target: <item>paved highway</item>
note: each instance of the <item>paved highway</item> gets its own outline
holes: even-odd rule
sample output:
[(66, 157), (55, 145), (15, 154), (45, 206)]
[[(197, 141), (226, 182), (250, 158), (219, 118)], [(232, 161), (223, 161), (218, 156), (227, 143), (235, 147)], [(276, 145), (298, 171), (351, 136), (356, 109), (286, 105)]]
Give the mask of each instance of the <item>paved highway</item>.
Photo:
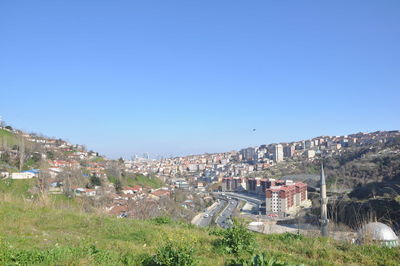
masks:
[(227, 205), (226, 206), (222, 211), (218, 217), (217, 216), (216, 221), (217, 225), (221, 227), (222, 228), (228, 228), (232, 226), (232, 222), (231, 217), (233, 212), (236, 208), (238, 205), (238, 201), (234, 199), (226, 199), (229, 200)]
[(243, 200), (253, 205), (257, 208), (263, 202), (260, 197), (255, 196), (245, 195), (237, 193), (228, 192), (220, 193), (215, 193), (215, 195), (219, 197), (219, 201), (211, 208), (210, 208), (203, 213), (201, 215), (195, 224), (201, 227), (205, 227), (210, 225), (215, 215), (219, 214), (215, 220), (216, 224), (222, 228), (228, 228), (232, 226), (232, 222), (231, 218), (234, 211), (238, 206), (239, 200)]
[(221, 195), (223, 194), (230, 197), (237, 199), (242, 200), (255, 204), (259, 205), (266, 201), (265, 200), (265, 197), (264, 199), (261, 197), (257, 195), (247, 194), (243, 193), (227, 192), (215, 192), (213, 193), (217, 195)]
[(221, 211), (225, 206), (227, 202), (224, 200), (219, 200), (216, 205), (212, 208), (209, 209), (204, 212), (196, 223), (198, 226), (203, 227), (209, 226), (211, 222), (215, 215)]

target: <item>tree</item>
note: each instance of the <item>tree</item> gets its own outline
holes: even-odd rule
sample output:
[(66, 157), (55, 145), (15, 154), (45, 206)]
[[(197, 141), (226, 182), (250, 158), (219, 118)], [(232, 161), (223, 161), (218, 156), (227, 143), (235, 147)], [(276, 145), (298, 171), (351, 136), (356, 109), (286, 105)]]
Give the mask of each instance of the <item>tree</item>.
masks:
[(8, 149), (7, 137), (3, 135), (2, 138), (2, 142), (3, 150), (5, 151), (9, 150)]
[(3, 161), (9, 164), (10, 164), (12, 160), (11, 161), (10, 154), (7, 152), (3, 152), (0, 157), (1, 161)]
[(47, 151), (46, 154), (47, 158), (51, 160), (53, 160), (55, 158), (54, 154), (55, 153), (51, 151)]
[(42, 155), (40, 153), (36, 152), (33, 154), (32, 155), (32, 160), (36, 163), (40, 162), (41, 158), (42, 160)]
[(87, 184), (87, 178), (83, 177), (82, 173), (80, 169), (70, 168), (69, 167), (64, 169), (58, 176), (59, 180), (63, 182), (64, 188), (64, 193), (68, 196), (72, 196), (73, 194), (73, 187), (79, 187), (84, 186), (86, 182)]
[(121, 193), (122, 189), (122, 184), (119, 178), (117, 178), (114, 185), (115, 185), (115, 189), (117, 194)]
[(143, 219), (141, 220), (151, 219), (162, 215), (161, 211), (157, 202), (153, 200), (142, 200), (140, 201), (128, 201), (128, 212), (136, 219)]
[(102, 183), (100, 178), (96, 175), (91, 175), (90, 178), (90, 186), (93, 187), (97, 186), (101, 186)]
[(22, 171), (24, 163), (25, 151), (25, 140), (22, 136), (20, 140), (19, 153), (19, 170)]
[(44, 171), (40, 171), (38, 176), (37, 179), (37, 186), (41, 195), (47, 192), (48, 188), (48, 181), (50, 177), (50, 175), (49, 173)]

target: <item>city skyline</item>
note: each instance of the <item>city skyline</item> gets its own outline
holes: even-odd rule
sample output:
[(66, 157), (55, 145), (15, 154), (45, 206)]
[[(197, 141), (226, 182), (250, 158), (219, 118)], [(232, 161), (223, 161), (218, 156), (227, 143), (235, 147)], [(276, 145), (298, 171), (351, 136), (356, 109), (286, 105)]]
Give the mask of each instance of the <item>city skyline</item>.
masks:
[(9, 2), (0, 4), (0, 32), (5, 40), (0, 43), (0, 83), (1, 99), (0, 114), (7, 123), (29, 132), (36, 132), (82, 144), (112, 158), (122, 157), (127, 158), (145, 153), (167, 156), (222, 152), (270, 143), (286, 142), (326, 135), (344, 135), (353, 133), (398, 129), (400, 108), (397, 103), (400, 96), (400, 56), (399, 1), (388, 1), (384, 4), (373, 1), (324, 3), (304, 2), (266, 3), (260, 0), (248, 5), (225, 1), (193, 3), (180, 2), (134, 3), (123, 1), (117, 4), (99, 1), (56, 3), (42, 1), (26, 2), (23, 6)]
[[(243, 159), (251, 161), (257, 156), (256, 153), (267, 149), (272, 149), (271, 157), (277, 163), (282, 162), (284, 157), (292, 157), (298, 149), (307, 151), (304, 154), (307, 158), (314, 158), (316, 154), (322, 152), (319, 147), (321, 145), (320, 141), (323, 140), (324, 146), (331, 147), (331, 145), (335, 149), (341, 149), (335, 146), (343, 144), (347, 146), (351, 140), (360, 136), (369, 138), (377, 134), (398, 134), (400, 130), (396, 129), (397, 130), (379, 130), (372, 132), (354, 132), (349, 134), (337, 135), (328, 135), (330, 134), (315, 136), (304, 139), (299, 139), (281, 142), (265, 143), (253, 145), (236, 149), (212, 152), (208, 151), (196, 153), (180, 154), (162, 154), (156, 153), (152, 154), (148, 152), (141, 154), (136, 153), (125, 157), (122, 156), (108, 157), (108, 159), (116, 159), (133, 160), (140, 159), (151, 160), (155, 159), (158, 160), (178, 158), (193, 157), (208, 155), (226, 154), (237, 153), (242, 154)], [(5, 128), (9, 131), (19, 132), (25, 135), (45, 140), (60, 140), (69, 144), (80, 148), (83, 147), (86, 151), (107, 157), (107, 155), (89, 147), (83, 143), (75, 143), (71, 142), (67, 139), (53, 136), (48, 136), (42, 133), (23, 130), (19, 128), (13, 128), (11, 124), (8, 123), (0, 118), (0, 127)], [(334, 140), (326, 144), (326, 138)]]

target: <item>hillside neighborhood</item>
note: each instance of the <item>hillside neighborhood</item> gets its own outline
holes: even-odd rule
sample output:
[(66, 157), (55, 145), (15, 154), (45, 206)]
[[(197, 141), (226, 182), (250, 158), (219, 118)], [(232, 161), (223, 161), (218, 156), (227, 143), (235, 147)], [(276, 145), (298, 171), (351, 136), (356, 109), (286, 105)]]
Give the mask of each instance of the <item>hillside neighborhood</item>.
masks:
[(89, 151), (82, 145), (72, 144), (64, 140), (45, 137), (37, 134), (29, 134), (5, 125), (1, 126), (0, 177), (11, 179), (37, 179), (36, 191), (52, 194), (64, 194), (68, 196), (90, 198), (99, 204), (105, 212), (120, 217), (154, 217), (170, 211), (171, 203), (183, 212), (178, 215), (188, 220), (192, 219), (196, 213), (209, 205), (215, 197), (211, 193), (220, 191), (244, 193), (261, 199), (264, 203), (251, 209), (271, 217), (284, 217), (294, 215), (302, 208), (311, 208), (311, 202), (308, 197), (308, 184), (301, 180), (292, 180), (290, 176), (266, 176), (265, 171), (292, 162), (312, 162), (319, 156), (327, 158), (345, 153), (357, 147), (368, 147), (375, 144), (383, 144), (400, 136), (400, 131), (381, 131), (370, 133), (359, 133), (346, 136), (322, 137), (288, 143), (279, 143), (246, 148), (241, 150), (215, 154), (205, 154), (162, 159), (158, 160), (142, 158), (111, 160), (94, 151)]

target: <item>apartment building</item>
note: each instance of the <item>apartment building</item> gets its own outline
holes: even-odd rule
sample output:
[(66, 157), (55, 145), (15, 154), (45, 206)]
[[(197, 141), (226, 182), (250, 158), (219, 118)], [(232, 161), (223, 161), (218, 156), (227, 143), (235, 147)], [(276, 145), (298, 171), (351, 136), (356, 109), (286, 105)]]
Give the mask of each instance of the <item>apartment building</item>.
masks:
[(284, 159), (283, 150), (283, 146), (280, 144), (278, 144), (274, 146), (273, 153), (273, 160), (278, 163), (283, 161)]
[(276, 215), (282, 217), (295, 213), (301, 206), (308, 206), (310, 203), (307, 197), (307, 184), (300, 182), (295, 183), (291, 180), (287, 180), (284, 185), (278, 185), (272, 186), (266, 190), (265, 194), (266, 196), (266, 214), (272, 216)]
[(242, 178), (236, 177), (226, 177), (222, 179), (222, 191), (238, 191), (243, 190), (242, 182)]

